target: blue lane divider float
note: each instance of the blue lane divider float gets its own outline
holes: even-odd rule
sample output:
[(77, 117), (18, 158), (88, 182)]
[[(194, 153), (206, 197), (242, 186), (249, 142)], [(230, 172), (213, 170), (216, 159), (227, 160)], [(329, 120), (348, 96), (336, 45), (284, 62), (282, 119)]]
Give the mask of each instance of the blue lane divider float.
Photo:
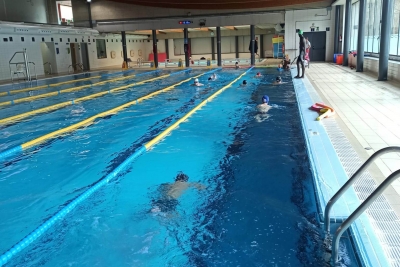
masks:
[[(9, 262), (11, 258), (33, 242), (37, 239), (53, 225), (58, 221), (63, 218), (79, 204), (85, 200), (100, 188), (108, 183), (116, 177), (132, 163), (136, 158), (142, 154), (147, 151), (146, 147), (147, 146), (143, 145), (138, 149), (109, 174), (107, 176), (96, 183), (55, 214), (43, 223), (32, 232), (25, 237), (6, 252), (0, 256), (0, 266), (2, 266), (8, 262)], [(0, 158), (7, 156), (2, 154), (7, 154), (14, 153), (22, 151), (22, 147), (20, 146), (11, 149), (6, 151), (0, 154)], [(219, 68), (206, 72), (205, 74), (211, 73), (219, 70), (223, 68)], [(189, 70), (189, 69), (177, 72), (178, 73), (185, 72)], [(250, 69), (245, 72), (245, 75), (251, 68)]]

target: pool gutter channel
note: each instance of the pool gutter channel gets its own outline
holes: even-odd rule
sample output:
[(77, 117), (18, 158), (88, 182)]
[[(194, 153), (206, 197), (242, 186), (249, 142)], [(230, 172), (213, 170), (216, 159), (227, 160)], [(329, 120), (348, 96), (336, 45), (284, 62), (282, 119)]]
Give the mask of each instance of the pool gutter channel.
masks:
[[(334, 118), (328, 118), (321, 122), (315, 120), (317, 114), (309, 109), (314, 103), (312, 97), (316, 100), (320, 99), (317, 93), (307, 78), (303, 79), (293, 79), (296, 96), (308, 155), (316, 193), (319, 217), (321, 224), (323, 223), (323, 212), (328, 201), (348, 179), (348, 175), (338, 156), (325, 126), (335, 124)], [(349, 229), (354, 242), (358, 245), (354, 248), (362, 262), (362, 266), (380, 267), (386, 267), (391, 265), (385, 254), (381, 244), (367, 215), (364, 212), (352, 225)], [(361, 203), (354, 188), (352, 186), (333, 207), (331, 213), (331, 222), (339, 223), (345, 220)], [(294, 77), (295, 75), (295, 70), (291, 70)]]

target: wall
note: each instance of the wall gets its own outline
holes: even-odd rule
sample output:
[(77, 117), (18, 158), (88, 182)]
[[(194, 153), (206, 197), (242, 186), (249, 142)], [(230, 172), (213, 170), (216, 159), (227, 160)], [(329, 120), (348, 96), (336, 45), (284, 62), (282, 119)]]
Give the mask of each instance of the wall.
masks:
[(302, 10), (296, 11), (286, 11), (285, 18), (285, 52), (292, 60), (297, 54), (298, 56), (299, 38), (296, 33), (296, 29), (301, 29), (305, 32), (311, 32), (310, 28), (313, 22), (315, 27), (319, 27), (320, 31), (325, 31), (326, 27), (330, 27), (330, 31), (326, 31), (326, 56), (325, 54), (326, 61), (333, 61), (334, 37), (335, 15), (335, 10), (334, 8), (330, 11), (328, 11), (328, 15), (324, 16), (316, 16), (316, 14), (323, 15), (327, 13), (327, 9)]
[(26, 0), (0, 0), (0, 20), (7, 21), (12, 21), (17, 22), (21, 21), (25, 22), (46, 23), (48, 22), (47, 15), (47, 5), (46, 0), (33, 0), (29, 2)]
[[(388, 80), (395, 80), (400, 82), (400, 62), (392, 61), (390, 59), (388, 66)], [(363, 68), (364, 66), (364, 71), (368, 71), (373, 73), (377, 75), (375, 76), (378, 77), (379, 65), (379, 60), (380, 59), (376, 58), (365, 57), (364, 59), (364, 63)]]

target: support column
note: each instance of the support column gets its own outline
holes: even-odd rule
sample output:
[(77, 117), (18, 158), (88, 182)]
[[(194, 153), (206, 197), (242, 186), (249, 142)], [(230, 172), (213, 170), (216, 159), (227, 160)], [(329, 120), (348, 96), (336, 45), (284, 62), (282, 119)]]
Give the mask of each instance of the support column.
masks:
[(128, 65), (128, 61), (127, 63), (128, 59), (127, 54), (126, 39), (126, 35), (125, 31), (122, 31), (121, 33), (122, 37), (122, 41), (123, 55), (124, 65), (127, 69)]
[(213, 37), (211, 37), (211, 46), (212, 56), (212, 60), (215, 60), (215, 38)]
[(334, 52), (335, 54), (339, 53), (339, 40), (340, 22), (340, 9), (341, 9), (339, 5), (337, 5), (335, 9), (335, 25), (334, 42)]
[(393, 17), (394, 0), (383, 0), (382, 5), (381, 28), (380, 45), (379, 58), (379, 62), (378, 81), (383, 81), (387, 80), (388, 72), (389, 51), (390, 45), (391, 29)]
[(165, 39), (165, 44), (166, 56), (168, 60), (169, 58), (169, 40), (167, 39)]
[(158, 56), (157, 41), (156, 30), (152, 30), (153, 44), (153, 51), (155, 68), (158, 68)]
[(357, 55), (357, 57), (356, 72), (363, 72), (364, 54), (364, 49), (365, 29), (365, 25), (366, 5), (366, 0), (360, 0), (359, 14), (358, 31)]
[(184, 28), (184, 44), (185, 60), (185, 66), (188, 67), (189, 67), (189, 49), (188, 45), (189, 47), (188, 40), (188, 28)]
[(264, 40), (263, 36), (265, 35), (260, 35), (260, 48), (259, 46), (260, 52), (260, 56), (261, 58), (265, 58), (264, 44)]
[(251, 41), (250, 44), (251, 60), (251, 64), (252, 66), (255, 65), (255, 52), (254, 54), (255, 50), (255, 29), (254, 25), (250, 25), (250, 37)]
[(239, 58), (239, 37), (237, 36), (235, 36), (235, 57), (238, 58)]
[(351, 18), (351, 0), (346, 0), (345, 11), (345, 22), (344, 29), (343, 48), (343, 66), (348, 66), (348, 60), (350, 40), (350, 34), (351, 28), (350, 30)]
[(88, 8), (89, 23), (89, 27), (92, 28), (93, 28), (92, 18), (91, 9), (91, 2), (87, 2)]
[(221, 32), (220, 27), (215, 28), (217, 29), (217, 56), (218, 66), (222, 66), (221, 48)]

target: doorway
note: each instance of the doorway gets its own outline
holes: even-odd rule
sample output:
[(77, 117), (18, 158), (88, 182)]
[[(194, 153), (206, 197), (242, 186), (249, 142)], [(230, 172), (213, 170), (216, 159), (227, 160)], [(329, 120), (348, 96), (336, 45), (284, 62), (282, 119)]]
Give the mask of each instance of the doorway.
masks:
[(78, 43), (70, 43), (71, 56), (72, 66), (74, 71), (76, 72), (83, 71), (82, 64), (81, 45)]
[(57, 73), (57, 69), (56, 56), (55, 46), (53, 42), (42, 42), (41, 45), (41, 49), (43, 64), (44, 72), (46, 75), (50, 75), (56, 73)]
[(304, 33), (304, 37), (308, 37), (309, 42), (311, 43), (311, 47), (309, 55), (311, 61), (325, 61), (326, 49), (326, 34), (325, 30), (320, 32), (308, 32)]
[(80, 44), (81, 50), (81, 56), (83, 67), (83, 68), (85, 71), (89, 71), (90, 69), (89, 57), (88, 52), (88, 44), (86, 43), (82, 43)]

